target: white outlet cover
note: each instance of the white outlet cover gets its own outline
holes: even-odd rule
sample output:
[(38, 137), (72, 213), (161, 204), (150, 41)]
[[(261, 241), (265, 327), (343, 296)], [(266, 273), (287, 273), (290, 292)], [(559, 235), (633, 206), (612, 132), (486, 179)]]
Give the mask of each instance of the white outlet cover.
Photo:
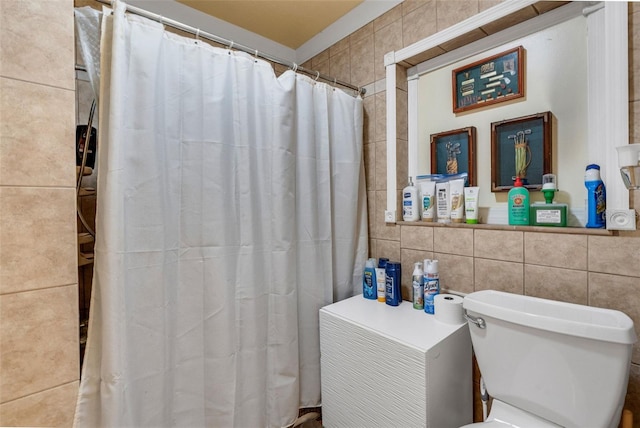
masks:
[(394, 223), (396, 222), (396, 218), (395, 211), (390, 211), (386, 210), (385, 213), (385, 222), (388, 223)]
[(636, 230), (636, 214), (633, 209), (625, 210), (606, 210), (607, 222), (607, 230)]

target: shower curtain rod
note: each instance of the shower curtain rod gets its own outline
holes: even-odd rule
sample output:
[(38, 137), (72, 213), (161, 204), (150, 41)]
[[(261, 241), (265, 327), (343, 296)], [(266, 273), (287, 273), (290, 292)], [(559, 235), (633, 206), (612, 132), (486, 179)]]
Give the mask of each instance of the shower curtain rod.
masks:
[[(255, 56), (287, 67), (291, 69), (295, 72), (301, 72), (315, 78), (315, 80), (321, 79), (330, 83), (348, 88), (355, 91), (360, 94), (364, 95), (366, 91), (365, 88), (352, 85), (323, 74), (318, 71), (307, 69), (293, 62), (285, 60), (260, 52), (256, 49), (245, 46), (219, 36), (209, 33), (188, 25), (148, 11), (144, 9), (127, 4), (127, 12), (142, 16), (159, 22), (164, 25), (195, 35), (196, 39), (201, 38), (225, 45), (230, 49), (236, 49)], [(114, 0), (96, 0), (99, 2), (111, 6)]]

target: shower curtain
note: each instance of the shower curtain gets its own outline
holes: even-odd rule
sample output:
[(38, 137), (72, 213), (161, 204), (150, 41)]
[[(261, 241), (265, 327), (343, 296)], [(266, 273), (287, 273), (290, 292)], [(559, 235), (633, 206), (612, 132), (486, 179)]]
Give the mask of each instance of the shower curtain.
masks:
[(362, 100), (289, 70), (276, 78), (270, 65), (249, 55), (220, 48), (166, 32), (161, 24), (126, 13), (126, 4), (116, 1), (112, 15), (104, 14), (101, 45), (100, 110), (95, 261), (89, 332), (75, 421), (79, 427), (246, 427), (285, 426), (294, 422), (300, 407), (321, 405), (318, 308), (360, 292), (362, 269), (367, 256), (367, 221), (362, 154)]

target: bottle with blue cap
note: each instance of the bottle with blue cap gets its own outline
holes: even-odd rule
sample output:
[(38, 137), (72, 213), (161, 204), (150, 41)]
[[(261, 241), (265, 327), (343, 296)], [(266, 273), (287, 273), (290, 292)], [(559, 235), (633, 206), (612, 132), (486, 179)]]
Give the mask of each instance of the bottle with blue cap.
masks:
[(587, 189), (587, 219), (586, 228), (605, 228), (606, 224), (606, 188), (600, 176), (600, 166), (596, 164), (590, 164), (586, 166), (585, 179), (585, 186)]
[(386, 276), (385, 299), (387, 305), (398, 306), (402, 302), (402, 298), (400, 286), (401, 274), (401, 263), (388, 261), (386, 264), (385, 272)]
[(374, 300), (377, 299), (377, 285), (375, 269), (376, 263), (376, 258), (369, 258), (366, 262), (364, 271), (363, 280), (363, 297)]

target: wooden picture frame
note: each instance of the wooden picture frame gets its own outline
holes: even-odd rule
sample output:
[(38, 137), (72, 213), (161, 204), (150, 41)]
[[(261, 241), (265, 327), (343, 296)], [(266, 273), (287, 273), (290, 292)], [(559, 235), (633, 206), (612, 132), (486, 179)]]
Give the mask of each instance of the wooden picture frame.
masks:
[(468, 174), (467, 181), (469, 186), (476, 186), (476, 174), (475, 170), (476, 156), (476, 127), (468, 127), (460, 129), (432, 134), (430, 135), (431, 169), (431, 174), (453, 174), (466, 172)]
[(509, 50), (475, 62), (453, 70), (452, 75), (453, 105), (453, 112), (458, 113), (523, 97), (525, 96), (524, 73), (524, 49), (522, 45)]
[(542, 174), (552, 173), (552, 113), (548, 111), (527, 116), (491, 123), (491, 173), (492, 179), (491, 192), (509, 191), (512, 187), (516, 176), (520, 176), (526, 188), (530, 190), (542, 190)]

